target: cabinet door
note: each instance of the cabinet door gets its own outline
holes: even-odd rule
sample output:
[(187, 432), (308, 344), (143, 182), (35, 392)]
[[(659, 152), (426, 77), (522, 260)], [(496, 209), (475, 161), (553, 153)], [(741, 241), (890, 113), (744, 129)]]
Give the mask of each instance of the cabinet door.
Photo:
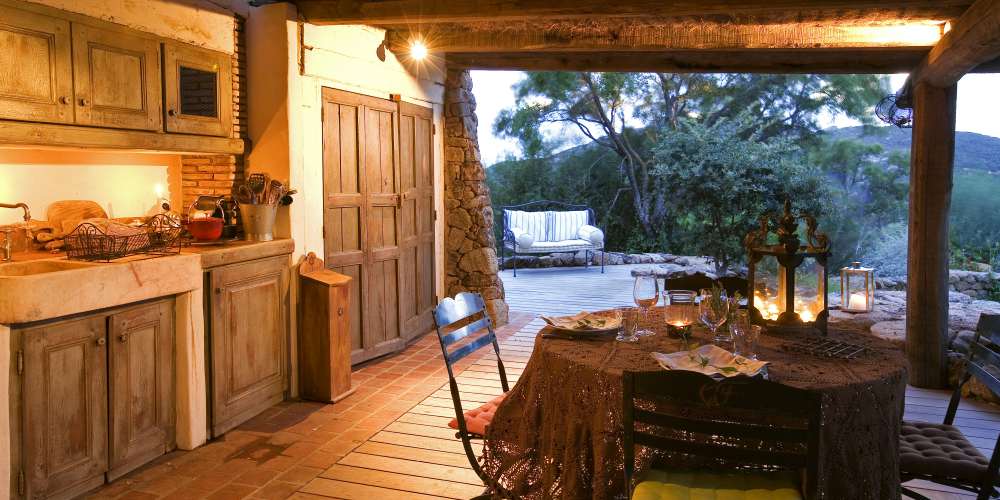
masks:
[(24, 331), (24, 398), (23, 427), (25, 473), (29, 498), (46, 498), (58, 495), (67, 497), (84, 492), (103, 483), (108, 464), (107, 403), (107, 350), (105, 316), (94, 316), (31, 328)]
[(73, 122), (70, 22), (63, 20), (20, 10), (0, 5), (0, 118), (20, 120), (69, 123)]
[(283, 399), (288, 385), (287, 351), (288, 267), (287, 258), (279, 257), (222, 267), (211, 271), (211, 350), (212, 432), (217, 436), (240, 424)]
[(112, 315), (109, 322), (110, 368), (110, 469), (107, 479), (112, 480), (173, 449), (175, 445), (174, 388), (174, 337), (172, 300), (140, 306)]
[(133, 35), (127, 32), (73, 23), (73, 49), (76, 122), (83, 125), (150, 130), (162, 130), (160, 59), (159, 44), (156, 40)]
[(175, 44), (166, 44), (164, 50), (164, 84), (166, 108), (166, 130), (170, 132), (224, 136), (229, 136), (232, 128), (232, 86), (231, 55)]

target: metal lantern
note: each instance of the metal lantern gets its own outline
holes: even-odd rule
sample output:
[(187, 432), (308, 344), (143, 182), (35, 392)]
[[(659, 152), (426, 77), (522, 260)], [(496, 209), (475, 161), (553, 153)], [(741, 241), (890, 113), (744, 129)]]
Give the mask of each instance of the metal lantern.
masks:
[(841, 270), (841, 309), (848, 312), (862, 313), (871, 312), (875, 304), (875, 273), (873, 268), (862, 267), (860, 262), (855, 262)]
[[(793, 214), (790, 201), (786, 201), (783, 214), (773, 220), (769, 215), (759, 218), (760, 227), (746, 236), (744, 244), (748, 254), (748, 309), (755, 322), (762, 324), (770, 331), (815, 329), (825, 335), (827, 330), (828, 308), (826, 291), (828, 275), (829, 240), (826, 235), (817, 231), (816, 217), (803, 213)], [(806, 232), (804, 245), (798, 234), (800, 221), (804, 223)]]

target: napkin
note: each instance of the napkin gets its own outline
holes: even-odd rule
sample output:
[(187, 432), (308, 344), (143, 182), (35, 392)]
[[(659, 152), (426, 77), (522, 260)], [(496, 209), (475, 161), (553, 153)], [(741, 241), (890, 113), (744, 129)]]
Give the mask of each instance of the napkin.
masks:
[(651, 353), (655, 360), (666, 369), (692, 371), (704, 374), (714, 378), (729, 377), (740, 375), (752, 377), (761, 373), (768, 363), (763, 361), (755, 361), (732, 353), (714, 345), (703, 345), (697, 349), (688, 351), (680, 351), (668, 354), (656, 352)]
[(620, 328), (620, 320), (616, 318), (591, 313), (584, 311), (574, 315), (558, 317), (550, 317), (542, 316), (542, 319), (547, 323), (557, 329), (583, 332), (590, 331), (606, 331)]

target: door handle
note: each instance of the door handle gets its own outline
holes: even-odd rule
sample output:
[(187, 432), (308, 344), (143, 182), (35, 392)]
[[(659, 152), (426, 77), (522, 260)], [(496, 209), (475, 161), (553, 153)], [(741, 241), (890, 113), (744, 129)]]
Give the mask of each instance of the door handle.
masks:
[(66, 105), (70, 103), (70, 99), (68, 97), (64, 96), (60, 96), (57, 101), (61, 104)]
[(106, 339), (103, 337), (99, 337), (96, 342), (97, 346), (104, 346), (106, 343)]
[(79, 101), (80, 105), (85, 107), (90, 105), (90, 103), (89, 99), (85, 98), (81, 98)]
[(127, 334), (123, 334), (119, 336), (119, 341), (124, 344), (128, 342), (128, 336)]
[(173, 109), (169, 109), (167, 112), (168, 116), (174, 117), (177, 114), (175, 110)]

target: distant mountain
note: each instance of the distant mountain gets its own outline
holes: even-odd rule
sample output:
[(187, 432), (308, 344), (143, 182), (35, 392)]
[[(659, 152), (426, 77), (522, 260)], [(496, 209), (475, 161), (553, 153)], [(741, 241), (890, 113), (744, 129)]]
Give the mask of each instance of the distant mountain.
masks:
[[(995, 172), (1000, 172), (1000, 138), (969, 132), (956, 132), (955, 159), (955, 166), (958, 170), (962, 168)], [(856, 127), (832, 128), (824, 130), (830, 140), (843, 140), (850, 139), (879, 144), (887, 151), (897, 150), (910, 151), (911, 143), (911, 130), (892, 127)]]

